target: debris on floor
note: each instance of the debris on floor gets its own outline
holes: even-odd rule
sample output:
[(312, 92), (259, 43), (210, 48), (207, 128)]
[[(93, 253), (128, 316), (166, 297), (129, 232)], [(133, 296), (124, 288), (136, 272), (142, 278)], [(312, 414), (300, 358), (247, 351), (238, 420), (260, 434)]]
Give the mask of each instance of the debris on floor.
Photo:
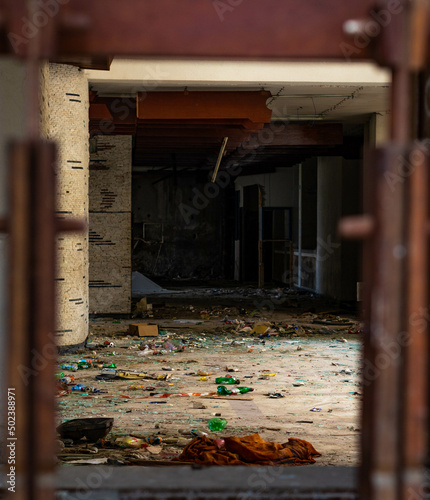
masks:
[(171, 297), (167, 294), (138, 301), (136, 309), (148, 314), (147, 305), (151, 303), (151, 322), (158, 330), (156, 337), (142, 337), (130, 334), (130, 326), (140, 322), (135, 319), (96, 318), (90, 321), (90, 337), (86, 347), (76, 353), (61, 356), (57, 372), (59, 429), (73, 427), (74, 420), (112, 420), (112, 425), (106, 436), (89, 436), (85, 426), (74, 430), (81, 434), (67, 435), (61, 430), (58, 457), (63, 464), (106, 463), (114, 465), (207, 463), (201, 457), (208, 455), (207, 460), (233, 460), (246, 463), (290, 463), (288, 454), (299, 447), (303, 463), (312, 463), (319, 454), (310, 443), (323, 454), (317, 462), (322, 465), (356, 465), (359, 457), (358, 437), (360, 394), (360, 324), (353, 315), (340, 311), (318, 312), (312, 307), (298, 307), (293, 294), (287, 294), (288, 311), (266, 311), (255, 304), (266, 297), (279, 297), (284, 293), (277, 289), (262, 294), (254, 289), (236, 299), (227, 289), (211, 289)]

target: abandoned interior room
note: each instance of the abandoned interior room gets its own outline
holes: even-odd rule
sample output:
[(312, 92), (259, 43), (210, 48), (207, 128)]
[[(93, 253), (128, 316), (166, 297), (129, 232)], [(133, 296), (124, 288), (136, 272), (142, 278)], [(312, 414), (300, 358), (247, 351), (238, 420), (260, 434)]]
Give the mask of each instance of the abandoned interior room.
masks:
[(111, 0), (56, 0), (0, 2), (0, 274), (2, 495), (23, 500), (88, 499), (315, 499), (405, 500), (427, 498), (428, 428), (428, 153), (430, 137), (429, 0), (338, 3), (265, 0), (264, 13), (258, 0), (185, 0), (181, 8), (172, 0), (131, 0), (128, 9)]

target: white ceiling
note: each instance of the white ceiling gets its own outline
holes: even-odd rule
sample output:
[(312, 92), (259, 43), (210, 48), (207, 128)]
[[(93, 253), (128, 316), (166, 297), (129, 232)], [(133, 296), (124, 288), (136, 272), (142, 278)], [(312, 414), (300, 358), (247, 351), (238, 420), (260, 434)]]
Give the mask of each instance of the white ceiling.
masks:
[(250, 61), (202, 61), (114, 60), (110, 71), (86, 71), (91, 89), (103, 96), (134, 96), (137, 91), (180, 91), (186, 88), (191, 91), (214, 90), (269, 90), (274, 97), (268, 100), (268, 105), (273, 111), (273, 119), (280, 118), (292, 120), (318, 120), (363, 123), (371, 113), (389, 114), (389, 99), (390, 77), (388, 72), (369, 63), (281, 63)]

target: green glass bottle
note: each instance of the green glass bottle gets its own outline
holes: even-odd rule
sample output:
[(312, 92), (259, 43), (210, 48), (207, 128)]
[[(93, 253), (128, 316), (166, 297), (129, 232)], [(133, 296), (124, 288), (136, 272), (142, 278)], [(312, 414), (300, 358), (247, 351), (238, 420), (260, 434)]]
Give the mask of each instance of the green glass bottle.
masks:
[(208, 421), (208, 426), (211, 431), (216, 432), (221, 431), (226, 427), (227, 423), (228, 422), (224, 419), (218, 418), (213, 418)]
[(215, 383), (218, 384), (229, 384), (227, 385), (236, 384), (240, 384), (240, 380), (234, 377), (219, 377), (215, 379)]
[(218, 394), (221, 395), (244, 394), (255, 390), (253, 388), (245, 387), (237, 387), (230, 389), (224, 386), (218, 386), (217, 391)]

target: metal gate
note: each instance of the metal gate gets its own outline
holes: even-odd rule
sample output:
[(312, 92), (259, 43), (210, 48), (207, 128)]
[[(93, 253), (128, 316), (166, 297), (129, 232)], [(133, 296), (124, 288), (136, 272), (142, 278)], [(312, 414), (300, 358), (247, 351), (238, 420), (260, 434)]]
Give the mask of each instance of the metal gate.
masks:
[[(0, 223), (0, 228), (10, 234), (9, 373), (8, 385), (15, 388), (18, 407), (16, 430), (20, 437), (17, 446), (17, 471), (24, 479), (14, 497), (20, 500), (48, 500), (55, 497), (50, 481), (41, 481), (54, 473), (55, 422), (54, 417), (54, 358), (35, 373), (28, 373), (28, 384), (24, 385), (16, 369), (20, 366), (32, 367), (34, 353), (56, 348), (50, 333), (54, 331), (54, 288), (55, 236), (60, 231), (78, 230), (83, 225), (75, 221), (58, 222), (55, 217), (54, 145), (39, 138), (38, 82), (40, 60), (45, 59), (64, 62), (92, 58), (96, 63), (114, 55), (319, 60), (372, 60), (392, 70), (391, 107), (391, 142), (367, 154), (365, 180), (366, 212), (363, 216), (343, 220), (339, 228), (345, 237), (365, 239), (366, 289), (365, 299), (366, 323), (363, 375), (364, 388), (361, 485), (363, 499), (393, 500), (422, 498), (426, 481), (424, 471), (428, 448), (428, 275), (428, 168), (430, 121), (430, 50), (430, 0), (172, 0), (45, 0), (0, 0), (0, 51), (25, 59), (28, 69), (27, 97), (28, 123), (27, 140), (9, 145), (10, 189), (10, 216)], [(30, 37), (24, 28), (25, 19), (39, 20), (38, 28)]]

